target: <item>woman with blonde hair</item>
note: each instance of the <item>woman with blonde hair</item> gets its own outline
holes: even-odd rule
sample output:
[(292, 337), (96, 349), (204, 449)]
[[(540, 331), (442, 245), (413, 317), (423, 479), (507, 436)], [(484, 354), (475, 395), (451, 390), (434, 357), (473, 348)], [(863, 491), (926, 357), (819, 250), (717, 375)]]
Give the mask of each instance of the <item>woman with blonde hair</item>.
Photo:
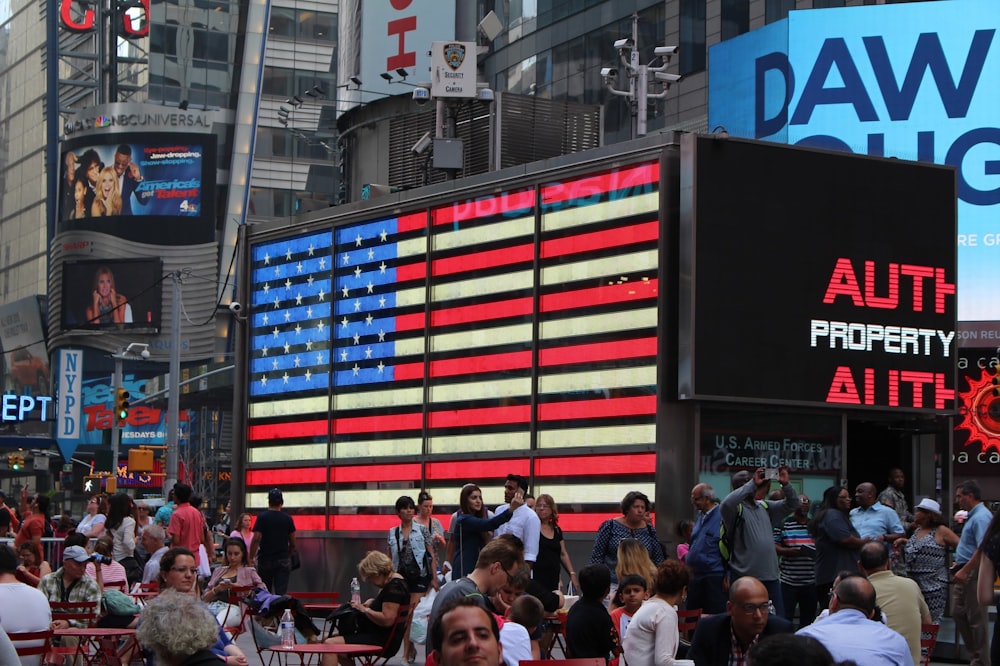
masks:
[(650, 557), (647, 548), (636, 539), (627, 538), (620, 541), (618, 545), (617, 558), (617, 563), (615, 571), (618, 580), (622, 580), (625, 575), (634, 574), (643, 577), (647, 582), (647, 590), (653, 590), (656, 580), (657, 568)]
[[(357, 566), (360, 578), (379, 589), (377, 596), (362, 603), (352, 601), (350, 605), (359, 613), (353, 627), (343, 626), (342, 621), (338, 623), (339, 633), (325, 640), (324, 643), (386, 645), (388, 639), (401, 607), (409, 605), (410, 595), (403, 576), (395, 571), (392, 560), (384, 553), (370, 550)], [(403, 632), (396, 632), (393, 636), (394, 646), (386, 646), (385, 654), (394, 654), (402, 643)], [(334, 666), (336, 662), (334, 655), (323, 655), (323, 666)], [(350, 656), (341, 659), (342, 664), (352, 664)]]
[(86, 311), (87, 323), (94, 324), (126, 323), (126, 297), (117, 291), (114, 274), (108, 266), (101, 266), (96, 271), (93, 283), (92, 300)]
[(119, 188), (117, 175), (113, 167), (109, 166), (101, 170), (98, 179), (95, 196), (91, 209), (92, 217), (120, 215), (123, 207), (123, 203)]

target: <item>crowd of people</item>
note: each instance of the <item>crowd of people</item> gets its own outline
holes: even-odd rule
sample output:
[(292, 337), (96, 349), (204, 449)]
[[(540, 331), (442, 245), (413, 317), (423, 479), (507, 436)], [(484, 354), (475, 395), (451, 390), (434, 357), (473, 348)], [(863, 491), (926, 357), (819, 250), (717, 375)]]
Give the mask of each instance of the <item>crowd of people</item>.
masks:
[[(139, 613), (104, 614), (105, 626), (137, 627), (142, 648), (165, 664), (248, 663), (227, 632), (245, 600), (230, 591), (256, 589), (294, 612), (297, 632), (307, 642), (383, 645), (389, 655), (401, 650), (404, 663), (415, 663), (418, 651), (410, 636), (414, 612), (430, 592), (426, 610), (427, 663), (446, 665), (470, 660), (511, 665), (550, 653), (555, 627), (546, 617), (563, 608), (566, 583), (577, 595), (562, 624), (567, 656), (601, 658), (614, 665), (670, 664), (684, 657), (698, 666), (795, 663), (918, 664), (922, 624), (940, 624), (950, 592), (951, 615), (974, 666), (1000, 657), (1000, 641), (994, 640), (991, 656), (987, 614), (1000, 555), (1000, 519), (993, 519), (974, 480), (958, 484), (955, 495), (963, 523), (950, 530), (938, 501), (924, 497), (910, 512), (901, 470), (891, 470), (888, 487), (880, 493), (873, 482), (858, 483), (853, 494), (840, 485), (827, 488), (818, 507), (792, 485), (787, 468), (762, 469), (734, 474), (725, 498), (704, 482), (691, 489), (694, 519), (678, 525), (678, 557), (669, 556), (652, 523), (650, 498), (635, 490), (621, 500), (621, 516), (603, 522), (596, 533), (588, 564), (577, 571), (567, 550), (553, 495), (529, 496), (526, 478), (511, 473), (504, 482), (504, 503), (489, 511), (479, 486), (469, 483), (458, 492), (459, 508), (445, 527), (434, 515), (431, 494), (401, 495), (394, 504), (399, 523), (388, 531), (383, 548), (367, 552), (357, 566), (358, 577), (378, 590), (372, 599), (353, 598), (332, 614), (327, 633), (319, 631), (299, 602), (285, 594), (298, 557), (294, 526), (279, 489), (269, 491), (267, 510), (210, 527), (188, 485), (176, 484), (167, 503), (154, 513), (125, 494), (91, 497), (80, 523), (58, 526), (67, 531), (50, 565), (45, 559), (40, 539), (55, 536), (46, 496), (23, 494), (19, 511), (7, 506), (0, 492), (0, 521), (15, 538), (14, 547), (0, 546), (0, 605), (19, 604), (24, 614), (0, 616), (0, 627), (9, 632), (75, 626), (49, 610), (50, 601), (98, 601), (112, 589), (156, 583), (161, 593)], [(701, 615), (691, 635), (681, 634), (679, 608)], [(215, 562), (213, 531), (223, 538), (222, 562)], [(327, 654), (323, 665), (333, 666), (339, 659)]]

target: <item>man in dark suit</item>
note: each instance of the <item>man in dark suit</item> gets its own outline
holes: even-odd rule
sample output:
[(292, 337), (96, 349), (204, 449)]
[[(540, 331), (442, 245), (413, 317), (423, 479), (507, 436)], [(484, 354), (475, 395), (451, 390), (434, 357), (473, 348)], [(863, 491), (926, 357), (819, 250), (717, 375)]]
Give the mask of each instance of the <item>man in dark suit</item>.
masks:
[(770, 603), (766, 587), (756, 578), (745, 576), (734, 581), (730, 587), (726, 613), (702, 618), (698, 623), (687, 658), (693, 660), (696, 666), (727, 666), (731, 663), (745, 664), (748, 651), (762, 638), (768, 635), (793, 632), (793, 625), (783, 618), (770, 614)]
[[(126, 144), (122, 144), (117, 147), (114, 157), (114, 169), (118, 179), (119, 190), (122, 200), (122, 215), (132, 215), (132, 196), (137, 186), (143, 180), (138, 165), (131, 158), (131, 147)], [(137, 196), (136, 200), (144, 206), (147, 202)]]

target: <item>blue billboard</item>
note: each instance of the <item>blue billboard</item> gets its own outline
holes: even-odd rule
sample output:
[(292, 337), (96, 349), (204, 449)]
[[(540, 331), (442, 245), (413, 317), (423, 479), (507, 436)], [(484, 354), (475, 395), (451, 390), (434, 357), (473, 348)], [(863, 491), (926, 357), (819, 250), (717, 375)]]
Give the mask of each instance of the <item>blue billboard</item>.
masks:
[(1000, 4), (989, 0), (958, 0), (951, 2), (897, 4), (790, 12), (788, 19), (711, 47), (709, 58), (709, 127), (723, 126), (731, 135), (874, 155), (953, 165), (958, 170), (957, 307), (960, 346), (995, 346), (1000, 344), (1000, 180), (1000, 47), (997, 36), (1000, 25)]

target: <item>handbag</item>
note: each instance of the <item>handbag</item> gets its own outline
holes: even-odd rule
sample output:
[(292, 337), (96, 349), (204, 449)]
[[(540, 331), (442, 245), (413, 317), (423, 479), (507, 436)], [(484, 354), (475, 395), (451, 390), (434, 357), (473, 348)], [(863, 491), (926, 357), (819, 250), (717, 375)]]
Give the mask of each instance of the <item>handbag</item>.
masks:
[(108, 614), (119, 616), (133, 616), (141, 612), (142, 609), (132, 601), (131, 597), (120, 591), (112, 589), (105, 589), (103, 592), (102, 604)]

